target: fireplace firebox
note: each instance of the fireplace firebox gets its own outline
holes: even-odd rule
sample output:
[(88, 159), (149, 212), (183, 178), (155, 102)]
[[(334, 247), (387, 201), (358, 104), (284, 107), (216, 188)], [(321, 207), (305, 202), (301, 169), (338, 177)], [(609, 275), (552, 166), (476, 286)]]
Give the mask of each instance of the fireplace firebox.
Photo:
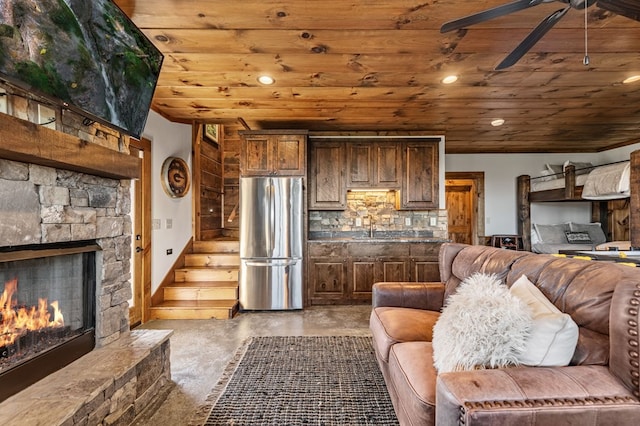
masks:
[(93, 241), (77, 241), (68, 243), (44, 244), (0, 249), (0, 402), (94, 349), (95, 344), (96, 274), (96, 254), (101, 248)]

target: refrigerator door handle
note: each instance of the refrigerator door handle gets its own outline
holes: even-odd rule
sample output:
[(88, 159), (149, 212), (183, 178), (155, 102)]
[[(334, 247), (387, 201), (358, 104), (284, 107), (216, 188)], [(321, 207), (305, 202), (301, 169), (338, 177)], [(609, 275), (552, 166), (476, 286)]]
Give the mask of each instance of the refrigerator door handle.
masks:
[(292, 258), (290, 259), (275, 259), (253, 260), (243, 260), (247, 266), (287, 266), (294, 265), (301, 260), (297, 258)]
[(269, 253), (273, 253), (275, 246), (275, 217), (276, 219), (275, 204), (276, 201), (275, 196), (275, 189), (272, 178), (270, 179), (267, 187), (269, 212), (269, 235), (268, 237), (269, 241), (268, 245), (269, 249)]

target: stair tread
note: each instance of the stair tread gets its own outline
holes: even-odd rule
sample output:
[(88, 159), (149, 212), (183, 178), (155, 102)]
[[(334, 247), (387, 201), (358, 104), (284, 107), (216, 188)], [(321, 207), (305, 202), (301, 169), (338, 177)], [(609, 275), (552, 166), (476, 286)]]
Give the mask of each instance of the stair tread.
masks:
[(238, 281), (187, 281), (185, 282), (174, 282), (170, 284), (165, 288), (177, 287), (184, 288), (219, 288), (238, 287)]
[(199, 309), (221, 308), (230, 309), (234, 307), (238, 302), (237, 300), (167, 300), (169, 301), (164, 301), (157, 305), (152, 307), (152, 309), (174, 309), (178, 308)]

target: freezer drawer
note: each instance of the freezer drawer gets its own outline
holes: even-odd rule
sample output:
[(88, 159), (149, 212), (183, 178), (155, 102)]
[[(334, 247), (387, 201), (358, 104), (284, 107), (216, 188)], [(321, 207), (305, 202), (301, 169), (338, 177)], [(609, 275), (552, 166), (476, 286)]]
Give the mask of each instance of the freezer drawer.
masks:
[(240, 272), (240, 308), (244, 310), (279, 310), (302, 309), (302, 258), (293, 259), (263, 259), (257, 260), (241, 259)]

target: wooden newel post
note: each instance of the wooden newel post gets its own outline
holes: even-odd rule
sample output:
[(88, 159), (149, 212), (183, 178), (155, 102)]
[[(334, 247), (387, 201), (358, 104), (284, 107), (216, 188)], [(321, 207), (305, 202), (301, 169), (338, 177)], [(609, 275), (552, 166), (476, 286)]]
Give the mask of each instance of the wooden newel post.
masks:
[(520, 175), (517, 179), (517, 198), (518, 234), (521, 236), (523, 244), (523, 249), (527, 251), (531, 251), (531, 226), (529, 194), (530, 190), (530, 177), (527, 175)]

